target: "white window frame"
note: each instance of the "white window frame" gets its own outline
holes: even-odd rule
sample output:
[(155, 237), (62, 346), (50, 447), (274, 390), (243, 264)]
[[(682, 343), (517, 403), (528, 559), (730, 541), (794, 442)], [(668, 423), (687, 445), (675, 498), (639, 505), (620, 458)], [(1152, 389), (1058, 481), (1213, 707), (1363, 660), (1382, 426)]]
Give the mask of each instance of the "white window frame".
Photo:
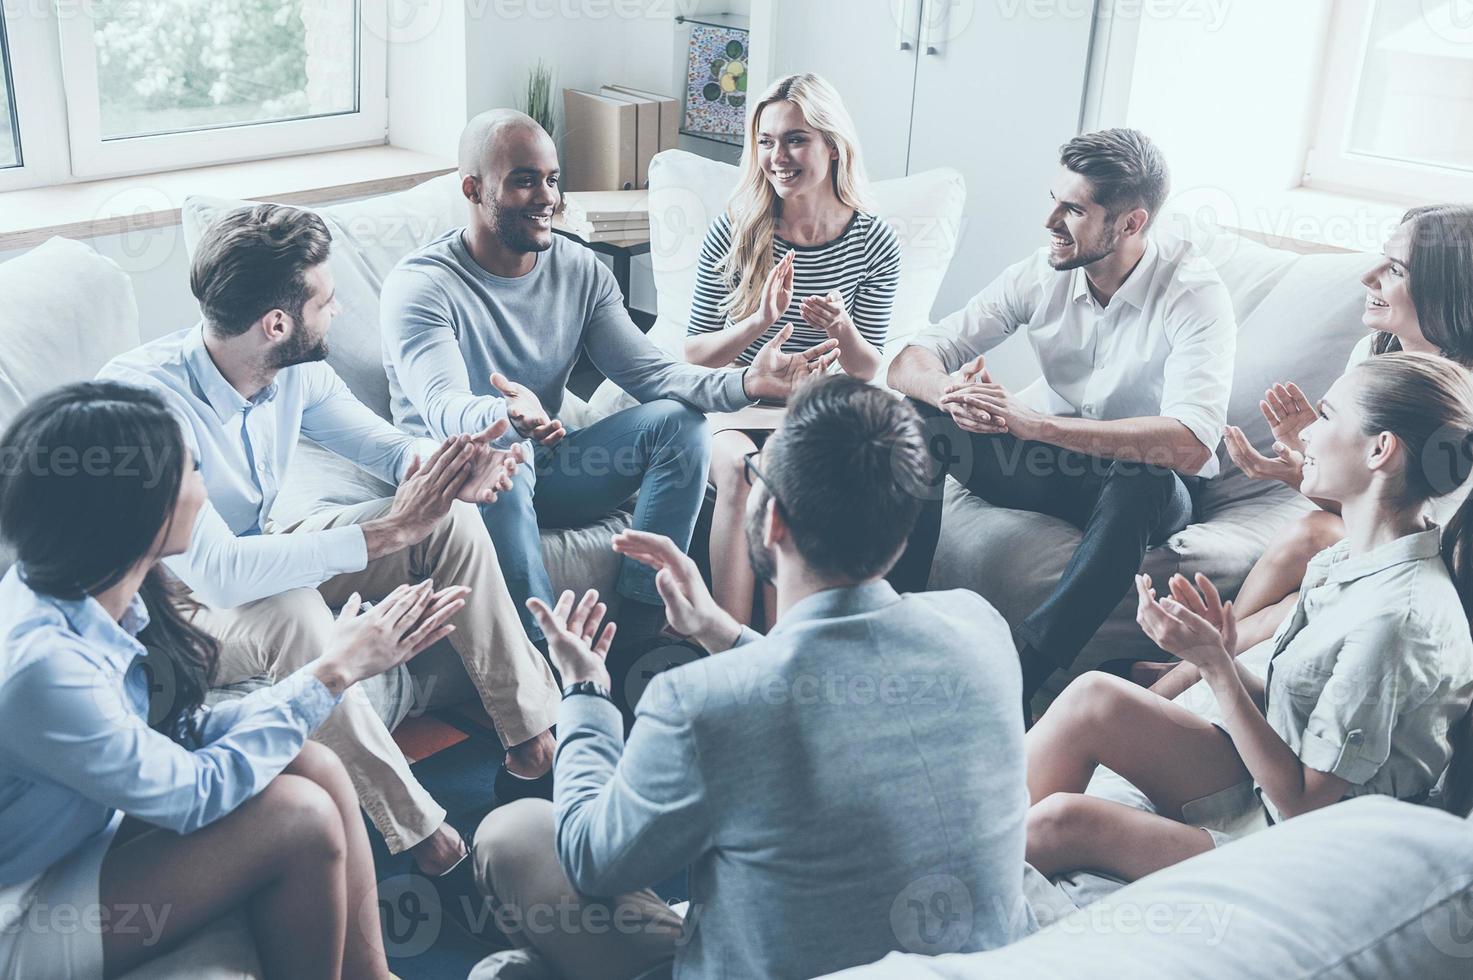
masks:
[(358, 0), (358, 109), (350, 113), (238, 125), (178, 133), (106, 140), (101, 137), (95, 46), (89, 5), (81, 0), (2, 0), (9, 39), (14, 98), (21, 139), (22, 166), (0, 170), (0, 192), (86, 180), (166, 171), (387, 143), (388, 126), (388, 0)]
[(1473, 172), (1444, 166), (1399, 161), (1350, 151), (1349, 145), (1354, 109), (1358, 98), (1361, 70), (1370, 37), (1374, 0), (1338, 0), (1330, 22), (1318, 118), (1312, 130), (1304, 171), (1303, 186), (1320, 190), (1366, 194), (1383, 197), (1453, 200), (1473, 199)]

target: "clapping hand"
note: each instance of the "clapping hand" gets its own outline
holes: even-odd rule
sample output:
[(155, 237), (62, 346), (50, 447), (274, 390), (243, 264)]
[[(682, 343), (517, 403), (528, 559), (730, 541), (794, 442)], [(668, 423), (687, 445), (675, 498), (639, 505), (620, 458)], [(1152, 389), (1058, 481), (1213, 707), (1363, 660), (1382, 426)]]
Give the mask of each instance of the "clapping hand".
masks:
[(787, 353), (781, 348), (793, 333), (793, 324), (787, 324), (762, 347), (745, 374), (744, 389), (748, 397), (754, 400), (785, 400), (804, 382), (825, 373), (838, 357), (838, 342), (832, 338), (798, 353)]
[(561, 421), (549, 417), (536, 394), (525, 386), (511, 381), (499, 372), (494, 372), (490, 378), (491, 384), (505, 397), (508, 417), (517, 434), (545, 446), (553, 446), (567, 434)]
[(808, 296), (800, 303), (800, 311), (803, 318), (809, 325), (824, 331), (831, 338), (838, 340), (856, 328), (839, 292), (835, 290), (826, 296)]
[(1196, 666), (1205, 673), (1230, 661), (1237, 645), (1236, 621), (1231, 602), (1223, 603), (1215, 587), (1205, 575), (1198, 574), (1195, 579), (1201, 594), (1180, 574), (1170, 580), (1170, 597), (1158, 599), (1150, 575), (1140, 574), (1135, 577), (1138, 596), (1137, 620), (1148, 637), (1162, 649)]
[(457, 499), (476, 504), (494, 503), (499, 493), (511, 489), (516, 468), (525, 462), (523, 445), (519, 442), (508, 449), (494, 447), (494, 441), (510, 429), (510, 421), (503, 417), (480, 433), (469, 437), (471, 474), (461, 488)]
[(1276, 443), (1302, 455), (1305, 450), (1299, 435), (1318, 418), (1315, 409), (1297, 385), (1291, 382), (1277, 384), (1267, 390), (1259, 407), (1270, 428)]
[(464, 607), (470, 588), (455, 586), (435, 592), (432, 581), (427, 580), (415, 585), (401, 585), (370, 610), (363, 612), (360, 594), (351, 595), (335, 622), (331, 642), (320, 660), (328, 675), (323, 681), (338, 694), (355, 683), (381, 674), (398, 666), (453, 632), (455, 628), (448, 621)]
[(765, 279), (756, 316), (759, 333), (766, 330), (781, 319), (792, 302), (794, 291), (794, 252), (789, 250), (774, 266)]
[(1278, 480), (1296, 490), (1300, 488), (1303, 476), (1303, 454), (1279, 441), (1274, 442), (1275, 457), (1264, 456), (1255, 449), (1239, 427), (1230, 425), (1224, 427), (1224, 440), (1229, 456), (1251, 480)]
[(613, 550), (656, 570), (656, 587), (665, 605), (667, 619), (672, 629), (685, 637), (693, 638), (712, 653), (731, 648), (741, 631), (741, 625), (717, 604), (707, 588), (696, 563), (667, 536), (628, 530), (613, 536)]
[(565, 685), (591, 680), (607, 689), (611, 683), (605, 662), (617, 627), (611, 621), (598, 633), (607, 609), (596, 590), (588, 590), (576, 604), (573, 591), (564, 591), (554, 607), (550, 608), (538, 598), (528, 598), (527, 605), (547, 638), (549, 653)]

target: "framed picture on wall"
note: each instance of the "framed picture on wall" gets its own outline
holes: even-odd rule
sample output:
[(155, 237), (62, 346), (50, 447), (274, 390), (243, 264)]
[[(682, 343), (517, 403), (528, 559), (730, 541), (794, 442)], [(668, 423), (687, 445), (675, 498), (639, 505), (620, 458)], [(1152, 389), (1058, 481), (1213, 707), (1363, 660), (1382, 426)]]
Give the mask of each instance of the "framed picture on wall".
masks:
[(747, 99), (749, 56), (749, 32), (738, 28), (700, 24), (692, 24), (688, 50), (687, 92), (684, 128), (691, 133), (740, 139), (743, 135)]

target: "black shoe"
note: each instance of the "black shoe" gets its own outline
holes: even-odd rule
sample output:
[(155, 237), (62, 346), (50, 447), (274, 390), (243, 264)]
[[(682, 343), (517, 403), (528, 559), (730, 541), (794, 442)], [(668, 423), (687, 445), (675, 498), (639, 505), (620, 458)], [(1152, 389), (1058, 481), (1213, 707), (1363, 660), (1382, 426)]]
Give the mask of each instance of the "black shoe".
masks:
[(522, 799), (531, 798), (539, 798), (551, 801), (553, 797), (553, 773), (551, 768), (541, 776), (534, 779), (525, 779), (512, 774), (504, 764), (498, 769), (493, 786), (493, 793), (496, 805), (502, 805)]
[(476, 885), (474, 873), (474, 857), (467, 838), (467, 855), (450, 871), (435, 877), (425, 876), (432, 884), (440, 905), (441, 921), (451, 923), (455, 929), (491, 952), (512, 948), (513, 944), (498, 928), (491, 900), (480, 892)]

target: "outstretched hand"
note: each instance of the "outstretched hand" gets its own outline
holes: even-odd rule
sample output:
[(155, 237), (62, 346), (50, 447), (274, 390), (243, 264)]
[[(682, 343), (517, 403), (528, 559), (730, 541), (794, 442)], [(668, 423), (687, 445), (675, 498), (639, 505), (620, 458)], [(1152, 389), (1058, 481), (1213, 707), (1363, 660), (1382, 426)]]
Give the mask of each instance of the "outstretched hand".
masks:
[(1316, 411), (1302, 391), (1295, 383), (1278, 383), (1265, 392), (1265, 397), (1259, 404), (1260, 410), (1269, 425), (1276, 443), (1302, 455), (1304, 451), (1300, 433), (1317, 419)]
[(575, 606), (575, 594), (571, 591), (564, 591), (552, 609), (538, 598), (529, 598), (526, 604), (547, 638), (549, 653), (565, 684), (593, 681), (608, 689), (611, 683), (605, 662), (617, 627), (611, 622), (598, 632), (607, 610), (596, 590), (588, 590)]
[(798, 353), (783, 352), (783, 344), (792, 336), (793, 324), (787, 324), (760, 349), (744, 376), (744, 389), (748, 397), (757, 400), (787, 400), (803, 382), (825, 374), (838, 357), (838, 341), (832, 338)]
[(676, 632), (695, 640), (712, 653), (730, 649), (741, 632), (741, 624), (718, 605), (707, 588), (696, 563), (666, 536), (626, 529), (613, 537), (613, 550), (656, 570), (656, 587), (665, 605), (667, 621)]
[(511, 381), (498, 371), (490, 375), (490, 383), (505, 397), (508, 418), (518, 434), (545, 446), (553, 446), (567, 434), (561, 421), (549, 417), (536, 394), (524, 385)]

